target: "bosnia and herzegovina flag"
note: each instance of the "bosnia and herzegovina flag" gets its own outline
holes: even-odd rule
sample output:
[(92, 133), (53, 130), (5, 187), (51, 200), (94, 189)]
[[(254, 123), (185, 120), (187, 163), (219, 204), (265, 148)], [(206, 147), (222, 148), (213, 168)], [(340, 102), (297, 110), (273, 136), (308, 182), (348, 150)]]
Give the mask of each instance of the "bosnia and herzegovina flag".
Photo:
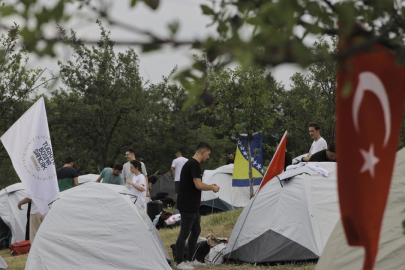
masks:
[[(249, 171), (248, 152), (247, 134), (240, 134), (237, 146), (234, 164), (232, 186), (237, 187), (247, 187), (250, 185), (249, 180)], [(250, 142), (250, 147), (252, 162), (252, 174), (254, 178), (254, 185), (260, 185), (263, 177), (263, 170), (262, 141), (262, 137), (260, 133), (254, 133), (253, 138)]]

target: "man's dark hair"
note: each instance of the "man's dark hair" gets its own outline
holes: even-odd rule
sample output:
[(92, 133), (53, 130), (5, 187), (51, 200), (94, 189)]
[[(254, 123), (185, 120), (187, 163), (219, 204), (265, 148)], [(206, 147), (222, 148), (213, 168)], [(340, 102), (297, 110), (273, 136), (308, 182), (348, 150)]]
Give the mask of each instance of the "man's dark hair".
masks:
[(131, 152), (129, 153), (135, 154), (135, 150), (132, 148), (130, 148), (125, 151), (127, 152)]
[(134, 168), (139, 169), (137, 170), (141, 171), (141, 163), (137, 160), (134, 160), (130, 161), (130, 164), (132, 164)]
[(197, 147), (196, 151), (200, 151), (203, 150), (203, 149), (212, 151), (212, 148), (208, 143), (204, 142), (200, 142)]
[(158, 171), (154, 173), (156, 174), (154, 175), (160, 175), (161, 177), (162, 173), (159, 171)]
[(121, 164), (116, 163), (115, 165), (114, 163), (113, 169), (116, 170), (122, 171), (123, 167), (123, 165)]
[(328, 149), (329, 151), (335, 153), (335, 143), (333, 142), (329, 144)]
[(320, 125), (318, 123), (314, 122), (310, 122), (308, 125), (308, 127), (314, 127), (316, 131), (317, 130), (320, 130)]
[(70, 157), (66, 157), (65, 160), (65, 164), (69, 164), (75, 161), (74, 160), (73, 158), (69, 156)]

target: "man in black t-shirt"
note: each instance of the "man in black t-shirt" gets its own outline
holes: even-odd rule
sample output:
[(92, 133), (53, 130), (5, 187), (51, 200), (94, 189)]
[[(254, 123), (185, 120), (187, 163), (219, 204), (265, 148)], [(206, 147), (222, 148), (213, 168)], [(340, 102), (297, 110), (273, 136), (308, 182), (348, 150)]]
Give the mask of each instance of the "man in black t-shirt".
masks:
[(329, 143), (328, 149), (320, 151), (311, 156), (309, 162), (336, 162), (335, 143), (331, 143), (330, 145)]
[(56, 169), (58, 182), (59, 190), (61, 192), (71, 188), (75, 186), (78, 186), (78, 174), (77, 170), (73, 168), (74, 161), (72, 157), (68, 157), (65, 159), (65, 163), (63, 167)]
[[(181, 216), (181, 226), (179, 235), (176, 244), (176, 269), (193, 269), (193, 267), (202, 264), (197, 261), (193, 261), (193, 257), (199, 235), (201, 231), (199, 210), (201, 199), (201, 190), (211, 190), (214, 192), (218, 192), (219, 188), (216, 184), (208, 185), (202, 182), (202, 176), (200, 164), (208, 159), (212, 149), (206, 142), (200, 142), (193, 157), (186, 162), (183, 167), (181, 172), (179, 188), (177, 200), (177, 208), (180, 212)], [(183, 263), (183, 258), (185, 242), (188, 237), (188, 260), (190, 264)]]

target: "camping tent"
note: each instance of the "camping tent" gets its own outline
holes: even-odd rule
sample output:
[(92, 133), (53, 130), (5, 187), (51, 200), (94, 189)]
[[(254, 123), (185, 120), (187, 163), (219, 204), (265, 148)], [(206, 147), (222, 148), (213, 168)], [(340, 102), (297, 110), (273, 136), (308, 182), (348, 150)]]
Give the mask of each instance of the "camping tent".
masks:
[[(403, 233), (402, 223), (405, 219), (405, 148), (397, 153), (394, 172), (390, 189), (390, 192), (386, 209), (384, 216), (380, 238), (379, 248), (374, 269), (395, 270), (400, 269), (404, 269), (405, 265), (405, 237)], [(333, 231), (327, 243), (323, 253), (319, 261), (316, 269), (321, 270), (326, 269), (330, 270), (337, 269), (341, 270), (350, 269), (362, 269), (364, 257), (364, 251), (363, 247), (352, 247), (347, 245), (341, 221), (339, 221)]]
[(6, 263), (2, 257), (0, 255), (0, 270), (7, 269), (8, 267), (7, 263)]
[(101, 175), (97, 174), (89, 174), (85, 175), (80, 175), (78, 178), (79, 185), (84, 183), (91, 182), (95, 182), (98, 178)]
[[(25, 186), (21, 183), (16, 183), (5, 188), (0, 191), (0, 221), (4, 222), (5, 226), (0, 227), (4, 229), (10, 228), (12, 236), (11, 243), (21, 242), (25, 240), (27, 219), (27, 213), (28, 205), (23, 205), (22, 208), (24, 210), (19, 210), (17, 206), (19, 201), (26, 197)], [(1, 230), (0, 235), (4, 235), (6, 233)]]
[[(232, 176), (233, 172), (234, 164), (230, 164), (228, 165), (222, 166), (214, 170), (205, 170), (202, 179), (203, 183), (210, 185), (216, 183), (220, 188), (219, 192), (215, 193), (212, 191), (203, 191), (201, 197), (201, 204), (200, 213), (204, 214), (211, 213), (211, 211), (227, 211), (236, 208), (245, 206), (249, 202), (250, 198), (250, 187), (240, 186), (242, 187), (232, 187)], [(257, 186), (254, 187), (256, 190)]]
[(28, 257), (25, 269), (167, 269), (171, 269), (167, 261), (169, 256), (158, 233), (146, 214), (133, 201), (133, 197), (129, 190), (123, 186), (90, 182), (59, 193), (60, 198), (54, 201), (35, 238)]
[(225, 252), (225, 258), (252, 263), (266, 263), (311, 260), (318, 259), (339, 217), (336, 174), (336, 162), (317, 164), (328, 171), (329, 176), (325, 177), (310, 169), (306, 166), (284, 172), (274, 178), (264, 186), (255, 197), (245, 207), (233, 229), (230, 239)]
[(159, 193), (168, 193), (167, 197), (172, 199), (174, 202), (175, 198), (175, 186), (174, 181), (171, 180), (171, 176), (169, 171), (159, 178), (156, 182), (152, 187), (150, 193), (151, 198), (155, 198), (158, 194)]

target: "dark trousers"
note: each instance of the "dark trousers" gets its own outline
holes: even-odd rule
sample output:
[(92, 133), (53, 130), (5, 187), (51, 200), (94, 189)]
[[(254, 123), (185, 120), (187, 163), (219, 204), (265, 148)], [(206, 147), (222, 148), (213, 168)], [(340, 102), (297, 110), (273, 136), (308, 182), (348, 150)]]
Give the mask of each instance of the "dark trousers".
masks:
[(193, 257), (196, 249), (197, 241), (201, 231), (200, 220), (200, 214), (196, 213), (180, 212), (181, 216), (180, 232), (176, 244), (176, 256), (175, 261), (179, 264), (183, 262), (184, 252), (184, 248), (187, 237), (188, 239), (188, 256), (187, 261), (193, 261)]

